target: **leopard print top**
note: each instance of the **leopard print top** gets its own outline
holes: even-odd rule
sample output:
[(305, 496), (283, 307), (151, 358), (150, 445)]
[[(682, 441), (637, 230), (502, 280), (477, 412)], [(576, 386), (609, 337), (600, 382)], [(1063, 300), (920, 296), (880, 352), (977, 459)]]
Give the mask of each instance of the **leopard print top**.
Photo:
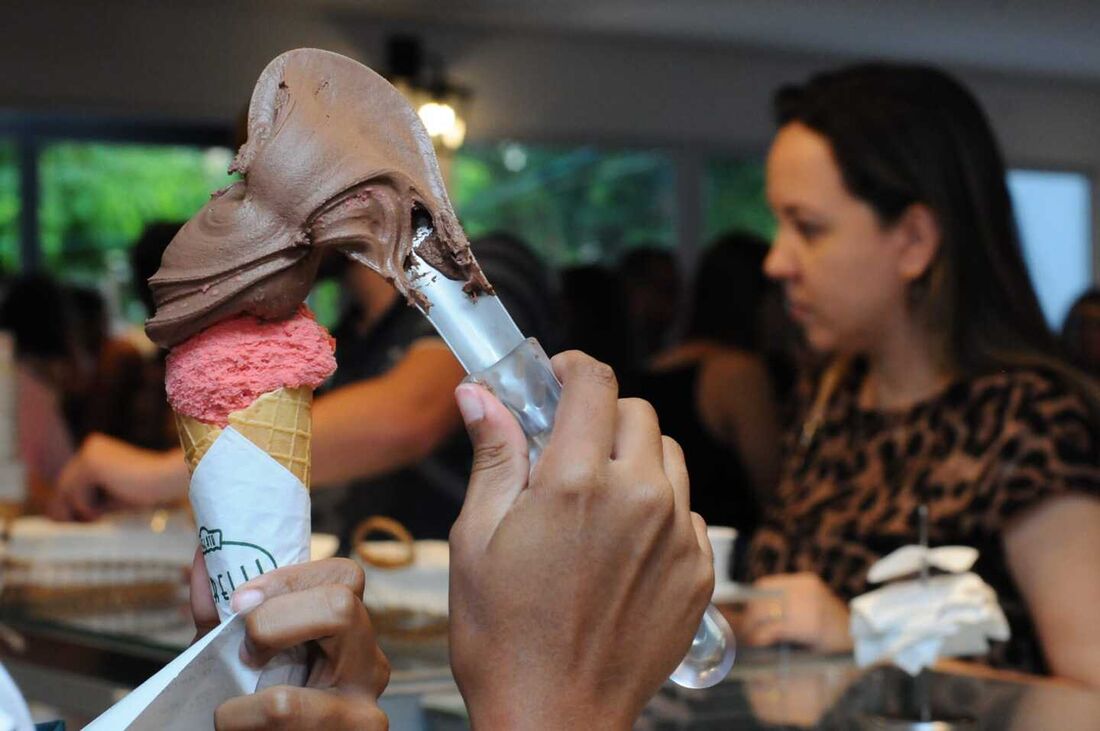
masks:
[(780, 573), (814, 571), (845, 601), (870, 589), (865, 577), (871, 564), (898, 547), (918, 541), (917, 506), (928, 504), (930, 545), (963, 544), (982, 552), (975, 571), (996, 590), (1012, 629), (1012, 640), (994, 648), (989, 660), (992, 664), (1045, 673), (1046, 665), (1022, 597), (1009, 572), (1001, 538), (1005, 525), (1048, 497), (1074, 491), (1100, 497), (1100, 435), (1083, 402), (1049, 372), (1025, 369), (992, 373), (955, 383), (941, 394), (900, 413), (860, 409), (856, 399), (866, 368), (852, 366), (829, 400), (818, 428), (810, 438), (788, 437), (784, 471), (776, 492), (765, 507), (761, 526), (751, 541), (747, 564), (751, 578)]

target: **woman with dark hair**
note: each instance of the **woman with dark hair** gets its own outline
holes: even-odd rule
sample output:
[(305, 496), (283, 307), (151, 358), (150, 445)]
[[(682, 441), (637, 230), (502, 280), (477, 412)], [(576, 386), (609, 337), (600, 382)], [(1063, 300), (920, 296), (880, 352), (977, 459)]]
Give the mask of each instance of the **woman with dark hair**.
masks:
[(694, 278), (690, 317), (684, 340), (654, 357), (637, 380), (637, 394), (654, 404), (664, 431), (682, 445), (692, 479), (691, 492), (692, 508), (713, 525), (734, 526), (745, 539), (756, 527), (759, 498), (773, 488), (778, 465), (779, 428), (772, 382), (764, 359), (759, 352), (761, 311), (768, 283), (761, 270), (768, 249), (766, 241), (747, 233), (730, 233), (719, 238), (703, 253)]
[(993, 649), (990, 661), (1030, 671), (1045, 671), (1100, 687), (1100, 570), (1100, 443), (1097, 386), (1058, 358), (1022, 260), (1001, 154), (982, 110), (967, 89), (941, 71), (917, 66), (875, 64), (850, 67), (780, 91), (776, 98), (778, 130), (767, 160), (767, 196), (780, 225), (764, 271), (783, 285), (788, 307), (814, 350), (831, 355), (830, 365), (802, 392), (802, 428), (790, 437), (780, 483), (751, 546), (749, 564), (760, 585), (786, 591), (785, 612), (750, 609), (743, 636), (758, 645), (785, 640), (829, 650), (849, 648), (847, 600), (869, 589), (865, 574), (874, 561), (900, 546), (918, 541), (917, 507), (927, 505), (930, 543), (974, 545), (982, 554), (975, 570), (996, 590), (1011, 624), (1012, 640)]

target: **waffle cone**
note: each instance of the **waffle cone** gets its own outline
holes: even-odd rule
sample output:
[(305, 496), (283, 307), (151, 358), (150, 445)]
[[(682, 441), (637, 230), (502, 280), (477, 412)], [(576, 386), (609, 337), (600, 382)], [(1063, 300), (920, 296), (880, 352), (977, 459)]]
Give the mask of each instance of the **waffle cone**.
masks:
[[(228, 418), (229, 425), (263, 450), (297, 477), (308, 489), (310, 485), (311, 445), (311, 421), (312, 389), (305, 387), (293, 388), (282, 388), (263, 394), (245, 409), (231, 413)], [(222, 431), (221, 427), (201, 422), (191, 417), (176, 413), (176, 419), (186, 464), (192, 473)]]

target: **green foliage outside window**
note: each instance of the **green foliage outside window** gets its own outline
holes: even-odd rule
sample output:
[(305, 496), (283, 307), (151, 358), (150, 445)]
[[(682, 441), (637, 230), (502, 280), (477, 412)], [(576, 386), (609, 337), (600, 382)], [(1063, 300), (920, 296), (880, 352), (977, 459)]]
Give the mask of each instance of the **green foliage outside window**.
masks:
[(194, 214), (209, 197), (210, 193), (233, 182), (226, 172), (232, 153), (225, 148), (197, 148), (180, 146), (63, 142), (44, 146), (40, 159), (41, 202), (39, 211), (42, 258), (47, 268), (70, 279), (96, 278), (138, 238), (146, 224), (157, 221), (184, 221)]
[(212, 192), (234, 181), (226, 172), (233, 154), (226, 148), (66, 141), (43, 146), (39, 159), (40, 202), (39, 213), (41, 259), (46, 269), (66, 281), (93, 286), (101, 291), (124, 319), (137, 324), (147, 315), (134, 293), (127, 253), (147, 224), (160, 221), (182, 222), (191, 217), (208, 199)]
[(704, 241), (709, 242), (719, 235), (734, 230), (739, 230), (754, 233), (770, 241), (775, 234), (776, 224), (765, 197), (765, 173), (762, 163), (730, 160), (714, 160), (707, 163), (703, 186), (705, 211)]
[(338, 323), (343, 305), (341, 283), (336, 279), (326, 279), (317, 281), (307, 299), (307, 303), (312, 310), (318, 322), (331, 331)]
[[(549, 147), (506, 142), (467, 145), (450, 159), (450, 195), (471, 238), (501, 229), (522, 237), (552, 265), (566, 266), (596, 262), (613, 263), (625, 252), (638, 246), (676, 247), (674, 166), (666, 155), (654, 151), (604, 150), (593, 147)], [(131, 322), (144, 317), (131, 292), (127, 251), (150, 221), (186, 221), (208, 198), (211, 192), (233, 182), (226, 172), (232, 152), (223, 148), (65, 141), (43, 145), (39, 158), (41, 259), (46, 269), (66, 280), (98, 286)], [(771, 238), (775, 224), (764, 200), (762, 165), (750, 162), (714, 161), (706, 167), (704, 232), (707, 239), (732, 228), (743, 228)], [(19, 179), (15, 143), (0, 139), (0, 265), (9, 270), (19, 267)], [(339, 290), (332, 285), (320, 288), (310, 300), (330, 325), (338, 308)]]
[(522, 237), (551, 264), (562, 265), (615, 261), (623, 252), (639, 246), (675, 247), (675, 182), (673, 164), (663, 154), (645, 151), (603, 151), (593, 147), (559, 148), (502, 143), (464, 146), (452, 159), (450, 187), (455, 207), (469, 236), (474, 237), (500, 229)]
[(19, 175), (16, 156), (16, 148), (14, 142), (0, 139), (0, 269), (8, 273), (18, 267), (19, 259), (19, 216), (20, 212)]

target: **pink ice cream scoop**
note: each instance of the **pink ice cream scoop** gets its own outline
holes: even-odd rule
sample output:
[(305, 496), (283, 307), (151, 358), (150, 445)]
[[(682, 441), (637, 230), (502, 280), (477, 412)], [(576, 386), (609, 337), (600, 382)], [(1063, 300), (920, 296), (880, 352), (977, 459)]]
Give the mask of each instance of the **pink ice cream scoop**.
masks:
[(207, 424), (226, 427), (230, 414), (247, 407), (262, 395), (281, 388), (318, 387), (336, 370), (335, 341), (315, 319), (309, 309), (303, 305), (292, 318), (268, 322), (249, 315), (234, 317), (217, 323), (173, 348), (168, 357), (165, 382), (168, 400), (174, 411)]

